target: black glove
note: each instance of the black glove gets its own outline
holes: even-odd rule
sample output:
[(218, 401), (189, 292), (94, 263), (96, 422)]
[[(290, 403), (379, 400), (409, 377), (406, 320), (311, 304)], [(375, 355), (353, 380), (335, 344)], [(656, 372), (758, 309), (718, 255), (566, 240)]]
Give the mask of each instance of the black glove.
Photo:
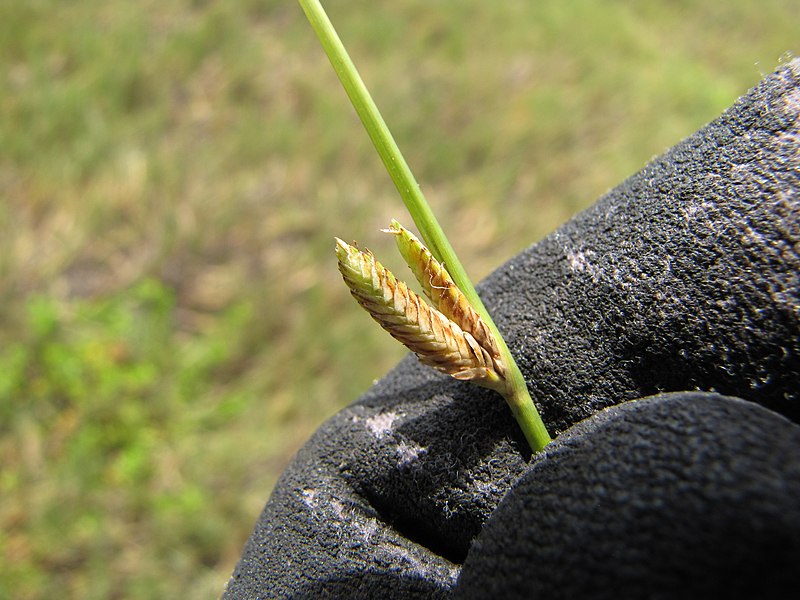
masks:
[[(358, 400), (322, 426), (282, 475), (253, 532), (225, 592), (225, 598), (414, 598), (465, 597), (528, 597), (529, 590), (565, 597), (639, 596), (682, 597), (681, 589), (703, 591), (721, 576), (733, 597), (744, 597), (761, 568), (781, 586), (792, 582), (780, 576), (800, 560), (800, 520), (797, 513), (800, 454), (797, 429), (800, 411), (800, 60), (783, 66), (712, 123), (670, 150), (554, 233), (499, 268), (478, 289), (517, 360), (548, 427), (560, 439), (534, 458), (500, 396), (435, 373), (410, 356)], [(666, 391), (711, 390), (761, 405), (691, 393), (645, 400), (594, 415), (603, 408)], [(483, 525), (515, 482), (516, 486), (481, 535)], [(686, 580), (708, 574), (694, 587)]]
[(751, 403), (707, 393), (685, 392), (657, 396), (612, 407), (569, 429), (550, 445), (503, 499), (474, 543), (463, 566), (455, 594), (457, 599), (520, 598), (572, 599), (577, 598), (800, 598), (800, 583), (796, 573), (800, 549), (800, 427), (773, 412)]

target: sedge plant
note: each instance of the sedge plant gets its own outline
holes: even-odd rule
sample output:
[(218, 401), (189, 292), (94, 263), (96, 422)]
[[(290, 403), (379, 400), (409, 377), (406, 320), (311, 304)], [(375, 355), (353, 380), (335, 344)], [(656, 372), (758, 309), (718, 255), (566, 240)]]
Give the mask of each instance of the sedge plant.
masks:
[(419, 240), (395, 221), (388, 231), (396, 236), (398, 247), (421, 285), (431, 304), (427, 303), (381, 265), (372, 255), (337, 239), (336, 251), (343, 278), (358, 302), (393, 336), (418, 355), (422, 362), (456, 378), (473, 382), (496, 391), (504, 397), (533, 451), (540, 451), (551, 439), (529, 393), (524, 378), (507, 345), (488, 312), (425, 198), (417, 182), (343, 44), (318, 0), (298, 0), (308, 19), (424, 241)]

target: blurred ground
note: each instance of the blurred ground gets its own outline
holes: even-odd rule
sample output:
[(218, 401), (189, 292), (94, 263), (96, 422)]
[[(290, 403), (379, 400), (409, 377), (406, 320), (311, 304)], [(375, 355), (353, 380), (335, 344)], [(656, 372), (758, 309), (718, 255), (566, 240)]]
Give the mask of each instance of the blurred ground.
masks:
[[(351, 302), (335, 268), (332, 237), (358, 239), (400, 274), (405, 272), (389, 238), (377, 232), (393, 216), (411, 224), (298, 6), (292, 1), (31, 1), (0, 4), (0, 565), (0, 598), (217, 598), (278, 473), (320, 422), (356, 397), (405, 353)], [(639, 2), (634, 9), (622, 2), (452, 2), (339, 0), (328, 10), (455, 247), (476, 281), (663, 151), (716, 116), (791, 52), (797, 54), (798, 3), (791, 1)]]

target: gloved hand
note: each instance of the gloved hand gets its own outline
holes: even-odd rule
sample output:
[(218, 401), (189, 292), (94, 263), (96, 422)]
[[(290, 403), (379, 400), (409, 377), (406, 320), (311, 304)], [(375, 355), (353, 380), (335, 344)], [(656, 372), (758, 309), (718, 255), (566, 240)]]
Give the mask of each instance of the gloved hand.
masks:
[[(663, 598), (691, 597), (721, 584), (730, 597), (752, 597), (752, 591), (776, 592), (793, 583), (789, 576), (800, 559), (800, 385), (800, 60), (780, 67), (715, 121), (673, 148), (545, 239), (503, 265), (477, 287), (517, 360), (555, 442), (533, 458), (507, 407), (498, 395), (435, 373), (409, 356), (359, 400), (323, 424), (282, 475), (248, 542), (223, 598), (486, 598), (648, 596)], [(629, 400), (683, 390), (708, 390), (747, 401), (699, 393), (668, 394), (636, 402)]]
[(656, 396), (607, 409), (569, 429), (547, 448), (502, 500), (471, 547), (460, 576), (454, 597), (460, 599), (513, 598), (790, 598), (800, 596), (796, 569), (800, 549), (800, 426), (753, 403), (698, 391)]

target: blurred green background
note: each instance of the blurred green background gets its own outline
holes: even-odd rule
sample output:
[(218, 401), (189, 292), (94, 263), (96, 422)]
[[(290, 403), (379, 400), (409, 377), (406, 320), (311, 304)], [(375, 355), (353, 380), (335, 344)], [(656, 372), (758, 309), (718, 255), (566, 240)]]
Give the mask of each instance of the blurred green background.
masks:
[[(318, 425), (361, 393), (405, 353), (352, 302), (335, 269), (333, 235), (365, 243), (400, 274), (405, 272), (389, 238), (377, 232), (394, 216), (410, 222), (298, 6), (292, 0), (27, 1), (0, 3), (0, 534), (0, 598), (218, 598), (278, 473)], [(799, 46), (797, 1), (637, 2), (339, 0), (327, 8), (458, 252), (476, 281), (718, 114)]]

